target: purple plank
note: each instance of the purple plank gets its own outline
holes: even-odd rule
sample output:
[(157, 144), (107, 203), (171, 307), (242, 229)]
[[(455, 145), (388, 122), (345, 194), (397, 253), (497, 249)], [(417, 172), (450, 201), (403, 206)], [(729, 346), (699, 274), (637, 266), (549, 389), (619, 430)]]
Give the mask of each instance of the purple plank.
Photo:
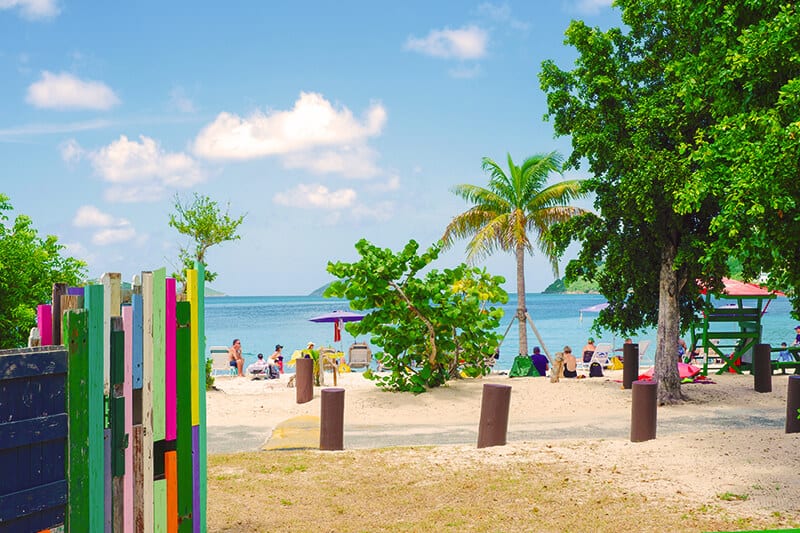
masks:
[(80, 296), (84, 296), (84, 287), (68, 287), (67, 290), (67, 295)]
[[(199, 426), (192, 426), (192, 454), (193, 476), (193, 493), (192, 497), (193, 505), (193, 516), (200, 516), (200, 491), (199, 450)], [(200, 533), (200, 520), (194, 520), (192, 521), (194, 533)]]

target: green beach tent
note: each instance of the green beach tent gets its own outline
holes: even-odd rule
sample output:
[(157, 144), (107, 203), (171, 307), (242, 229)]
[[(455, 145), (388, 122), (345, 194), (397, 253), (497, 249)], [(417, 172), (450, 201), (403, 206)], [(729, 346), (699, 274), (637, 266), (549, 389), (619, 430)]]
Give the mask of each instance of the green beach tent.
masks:
[(518, 355), (514, 360), (511, 370), (509, 372), (509, 377), (524, 377), (528, 376), (533, 377), (538, 377), (540, 376), (528, 355)]

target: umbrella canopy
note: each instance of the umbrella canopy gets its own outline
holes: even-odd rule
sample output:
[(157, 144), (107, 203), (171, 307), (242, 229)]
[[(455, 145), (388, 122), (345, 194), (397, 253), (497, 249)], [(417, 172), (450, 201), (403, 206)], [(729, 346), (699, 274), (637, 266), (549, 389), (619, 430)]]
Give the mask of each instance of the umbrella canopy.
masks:
[(334, 342), (341, 342), (341, 335), (342, 323), (358, 321), (362, 320), (365, 316), (360, 314), (342, 310), (337, 310), (332, 312), (317, 316), (308, 320), (319, 323), (326, 322), (330, 322), (334, 323)]
[(597, 304), (592, 306), (580, 309), (581, 312), (599, 312), (604, 309), (608, 307), (610, 305), (607, 301), (603, 303)]
[(364, 315), (342, 310), (338, 310), (318, 316), (308, 319), (313, 322), (339, 322), (337, 321), (346, 322), (359, 321), (363, 319)]

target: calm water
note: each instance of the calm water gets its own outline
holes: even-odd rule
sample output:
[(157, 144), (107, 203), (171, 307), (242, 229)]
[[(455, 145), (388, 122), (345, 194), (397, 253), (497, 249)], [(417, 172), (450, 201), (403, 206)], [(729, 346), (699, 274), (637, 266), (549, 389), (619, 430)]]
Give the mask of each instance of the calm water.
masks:
[[(255, 360), (257, 353), (271, 354), (276, 344), (284, 345), (284, 354), (288, 356), (296, 349), (302, 349), (312, 340), (317, 347), (330, 346), (345, 351), (355, 340), (369, 342), (368, 338), (355, 339), (344, 330), (341, 343), (333, 343), (334, 326), (330, 323), (310, 323), (309, 318), (336, 310), (349, 308), (347, 301), (303, 296), (252, 296), (248, 297), (218, 297), (206, 299), (206, 346), (229, 346), (234, 338), (241, 339), (247, 365)], [(580, 351), (588, 336), (593, 336), (597, 342), (608, 342), (619, 348), (624, 340), (607, 332), (602, 335), (593, 335), (590, 330), (595, 313), (583, 313), (582, 320), (580, 309), (604, 302), (602, 295), (570, 295), (528, 294), (527, 301), (529, 312), (548, 350), (552, 353), (570, 344), (574, 351)], [(785, 342), (790, 344), (794, 339), (793, 327), (798, 323), (789, 316), (791, 306), (786, 298), (778, 298), (772, 301), (762, 320), (764, 331), (763, 341), (775, 345)], [(501, 346), (497, 369), (509, 369), (518, 350), (518, 327), (515, 321)], [(515, 311), (516, 295), (509, 295), (509, 303), (503, 306), (505, 314), (498, 332), (504, 333)], [(655, 330), (648, 330), (633, 338), (634, 342), (647, 339), (655, 341)], [(529, 350), (540, 344), (529, 327), (528, 332)], [(643, 363), (651, 362), (655, 349), (651, 344)]]

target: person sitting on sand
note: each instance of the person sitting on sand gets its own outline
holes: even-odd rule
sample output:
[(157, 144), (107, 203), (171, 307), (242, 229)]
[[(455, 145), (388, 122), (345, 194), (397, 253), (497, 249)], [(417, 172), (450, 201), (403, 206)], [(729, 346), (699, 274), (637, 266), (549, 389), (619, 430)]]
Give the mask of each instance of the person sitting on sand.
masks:
[(237, 369), (237, 375), (240, 377), (244, 377), (243, 368), (244, 360), (242, 354), (241, 343), (239, 339), (234, 339), (232, 345), (229, 349), (229, 363), (231, 367)]
[(596, 349), (593, 338), (589, 337), (586, 344), (583, 348), (582, 352), (583, 358), (583, 362), (588, 363), (590, 362), (594, 353)]
[(265, 361), (262, 353), (257, 354), (257, 361), (249, 365), (246, 370), (248, 374), (253, 374), (255, 375), (264, 374), (269, 365), (268, 361)]
[(531, 360), (539, 375), (542, 377), (546, 376), (546, 373), (549, 368), (549, 363), (548, 358), (541, 354), (539, 346), (533, 348), (533, 353), (531, 356)]
[(570, 346), (564, 346), (563, 353), (564, 363), (563, 378), (577, 378), (577, 361), (573, 354)]
[(788, 350), (787, 343), (782, 341), (781, 345), (781, 349), (782, 350), (772, 355), (774, 357), (773, 361), (782, 362), (794, 362), (794, 358)]

